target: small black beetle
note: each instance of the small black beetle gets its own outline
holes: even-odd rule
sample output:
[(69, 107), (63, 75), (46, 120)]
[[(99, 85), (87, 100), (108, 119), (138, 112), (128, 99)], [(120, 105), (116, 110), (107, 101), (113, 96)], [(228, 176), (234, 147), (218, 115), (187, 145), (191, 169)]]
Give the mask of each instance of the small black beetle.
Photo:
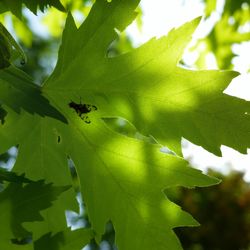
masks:
[(80, 101), (80, 104), (74, 103), (76, 102), (71, 101), (69, 104), (69, 107), (74, 109), (81, 119), (85, 121), (84, 122), (89, 124), (92, 121), (88, 120), (88, 116), (86, 116), (86, 114), (92, 111), (98, 110), (96, 109), (98, 108), (94, 105), (86, 104), (82, 104)]

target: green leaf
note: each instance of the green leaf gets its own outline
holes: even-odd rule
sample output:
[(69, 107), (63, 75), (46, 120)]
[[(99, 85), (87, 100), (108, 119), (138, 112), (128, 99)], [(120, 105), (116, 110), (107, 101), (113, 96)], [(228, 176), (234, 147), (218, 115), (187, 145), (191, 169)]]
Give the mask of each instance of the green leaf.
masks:
[(43, 236), (34, 243), (34, 250), (42, 250), (46, 249), (61, 250), (69, 250), (80, 249), (84, 246), (89, 243), (89, 239), (93, 238), (93, 232), (89, 229), (80, 229), (73, 231), (70, 230), (70, 229), (66, 230), (66, 231), (58, 233), (54, 235), (53, 236), (49, 233)]
[(45, 7), (50, 6), (52, 6), (62, 11), (64, 11), (64, 7), (62, 5), (59, 0), (42, 0), (44, 1), (36, 0), (31, 0), (33, 1), (27, 0), (10, 0), (12, 1), (6, 0), (0, 0), (0, 11), (6, 12), (5, 11), (9, 10), (15, 15), (19, 18), (23, 17), (22, 16), (21, 10), (22, 12), (22, 5), (25, 4), (25, 6), (31, 10), (34, 14), (36, 14), (38, 9), (39, 9), (42, 11), (44, 11)]
[(43, 219), (40, 214), (40, 211), (47, 208), (52, 205), (52, 201), (54, 201), (61, 193), (66, 191), (69, 187), (65, 186), (55, 187), (50, 184), (44, 184), (44, 181), (40, 181), (36, 182), (32, 182), (25, 185), (21, 183), (12, 183), (5, 189), (0, 194), (0, 247), (3, 249), (10, 249), (8, 247), (11, 239), (16, 239), (25, 238), (31, 234), (25, 230), (22, 225), (23, 222), (41, 220)]
[[(73, 18), (69, 14), (64, 32), (57, 65), (54, 72), (42, 87), (34, 87), (25, 75), (12, 68), (0, 72), (0, 98), (7, 113), (4, 124), (0, 128), (0, 152), (4, 152), (13, 145), (19, 145), (19, 151), (14, 170), (18, 173), (23, 173), (32, 180), (44, 179), (56, 185), (71, 185), (72, 181), (66, 159), (71, 158), (75, 164), (82, 192), (90, 220), (96, 239), (100, 240), (108, 220), (113, 223), (116, 233), (116, 244), (120, 250), (182, 249), (172, 229), (179, 226), (199, 225), (192, 217), (168, 199), (164, 194), (164, 190), (180, 186), (191, 187), (215, 185), (219, 181), (204, 175), (199, 171), (191, 168), (185, 160), (179, 156), (161, 153), (161, 144), (152, 144), (122, 135), (110, 129), (102, 118), (121, 117), (131, 122), (144, 134), (154, 136), (160, 143), (181, 154), (180, 140), (183, 137), (219, 155), (222, 143), (244, 153), (249, 145), (249, 117), (246, 113), (250, 107), (248, 102), (223, 94), (223, 90), (238, 73), (229, 71), (192, 71), (179, 67), (178, 63), (186, 46), (200, 19), (196, 19), (171, 32), (165, 37), (150, 40), (147, 44), (126, 54), (111, 58), (107, 58), (108, 47), (117, 36), (115, 29), (122, 31), (136, 16), (135, 10), (139, 1), (131, 0), (115, 0), (111, 1), (97, 0), (88, 17), (80, 28), (76, 28)], [(41, 223), (25, 223), (25, 228), (33, 232), (35, 240), (49, 232), (57, 233), (65, 230), (61, 219), (54, 219), (73, 206), (74, 192), (66, 191), (59, 202), (45, 212)], [(13, 111), (18, 110), (19, 114)]]
[(212, 12), (216, 10), (217, 0), (206, 0), (205, 3), (206, 1), (205, 16), (208, 17), (210, 16)]
[(12, 36), (4, 26), (1, 22), (0, 24), (0, 42), (1, 40), (0, 47), (0, 53), (1, 69), (9, 66), (11, 62), (19, 57), (21, 57), (21, 64), (25, 64), (27, 60), (24, 52), (22, 49)]
[[(98, 239), (100, 239), (107, 221), (111, 220), (115, 226), (117, 238), (117, 243), (120, 249), (151, 249), (156, 247), (158, 242), (162, 242), (162, 249), (169, 245), (180, 249), (180, 245), (171, 230), (174, 227), (184, 225), (198, 225), (195, 221), (178, 207), (165, 198), (162, 189), (179, 185), (190, 187), (197, 186), (207, 186), (218, 182), (205, 176), (198, 171), (188, 167), (188, 163), (181, 158), (161, 153), (159, 145), (153, 145), (125, 137), (113, 132), (106, 127), (105, 123), (96, 119), (89, 124), (85, 123), (68, 106), (67, 114), (70, 124), (63, 123), (58, 120), (47, 117), (35, 119), (33, 115), (23, 112), (23, 118), (9, 110), (8, 117), (1, 131), (1, 137), (11, 131), (11, 122), (15, 121), (14, 127), (18, 130), (27, 126), (23, 139), (21, 134), (15, 137), (20, 142), (19, 153), (15, 167), (15, 171), (21, 171), (26, 173), (28, 177), (33, 178), (40, 176), (57, 183), (60, 175), (65, 178), (68, 171), (61, 162), (68, 155), (74, 160), (80, 180), (83, 193), (89, 213), (90, 219)], [(50, 231), (58, 231), (52, 226), (55, 224), (48, 223), (49, 218), (44, 217), (45, 221), (38, 224), (33, 223), (28, 228), (35, 232), (35, 239), (45, 231), (42, 224), (46, 224)], [(57, 160), (56, 164), (50, 162), (52, 158)], [(66, 209), (64, 202), (60, 205)], [(32, 156), (26, 157), (32, 151)], [(110, 202), (115, 205), (110, 208)], [(32, 126), (33, 132), (29, 133)], [(134, 236), (138, 241), (133, 241)], [(57, 140), (60, 135), (60, 141)], [(143, 241), (144, 237), (148, 239)]]
[[(185, 138), (217, 155), (221, 154), (220, 149), (221, 145), (227, 145), (245, 154), (250, 142), (245, 135), (247, 131), (243, 127), (248, 127), (249, 117), (245, 114), (249, 109), (249, 103), (227, 95), (222, 92), (238, 73), (231, 71), (194, 71), (181, 68), (177, 65), (182, 55), (184, 49), (190, 40), (191, 36), (199, 22), (198, 18), (169, 33), (168, 36), (157, 39), (153, 39), (141, 47), (126, 54), (112, 58), (105, 57), (105, 49), (115, 37), (115, 33), (110, 27), (110, 23), (116, 19), (112, 16), (114, 6), (116, 6), (117, 15), (121, 15), (116, 5), (124, 7), (122, 1), (115, 1), (109, 4), (99, 1), (93, 8), (92, 12), (107, 8), (110, 13), (105, 22), (99, 17), (101, 25), (98, 30), (93, 24), (93, 14), (91, 14), (77, 32), (77, 30), (70, 15), (64, 33), (63, 41), (59, 55), (59, 60), (55, 71), (45, 84), (44, 90), (52, 99), (54, 94), (69, 95), (70, 99), (79, 102), (80, 96), (87, 103), (92, 103), (99, 107), (99, 116), (119, 116), (131, 121), (143, 134), (152, 135), (162, 144), (166, 145), (177, 153), (181, 155), (181, 137)], [(67, 45), (76, 48), (77, 55), (66, 49)], [(231, 136), (237, 132), (238, 140)], [(120, 27), (115, 22), (112, 27)], [(75, 44), (79, 36), (79, 45)], [(78, 76), (72, 81), (72, 75)], [(78, 69), (81, 64), (81, 70)]]
[[(60, 120), (67, 123), (66, 119), (58, 110), (51, 106), (48, 100), (42, 95), (41, 90), (38, 86), (33, 83), (30, 77), (23, 72), (16, 68), (11, 66), (8, 68), (0, 71), (0, 100), (4, 101), (6, 106), (7, 105), (12, 108), (15, 112), (20, 113), (21, 109), (24, 109), (32, 114), (36, 113), (42, 116), (50, 116)], [(32, 105), (29, 104), (32, 103)]]
[(24, 177), (24, 175), (19, 176), (12, 172), (8, 171), (5, 169), (0, 167), (0, 182), (5, 181), (9, 182), (22, 183), (27, 183), (31, 182), (30, 180)]
[[(242, 27), (246, 26), (249, 21), (250, 17), (249, 7), (243, 8), (243, 3), (248, 6), (244, 0), (235, 1), (227, 0), (225, 2), (224, 9), (220, 18), (215, 24), (211, 31), (209, 35), (201, 39), (199, 39), (195, 46), (191, 49), (195, 50), (199, 49), (202, 50), (196, 62), (196, 65), (200, 68), (206, 67), (206, 58), (209, 54), (213, 53), (217, 61), (218, 68), (223, 69), (229, 69), (233, 68), (233, 64), (232, 59), (236, 56), (232, 50), (232, 46), (236, 43), (247, 42), (250, 38), (250, 34), (249, 29), (242, 29)], [(206, 16), (211, 14), (211, 12), (216, 6), (216, 0), (206, 0)]]

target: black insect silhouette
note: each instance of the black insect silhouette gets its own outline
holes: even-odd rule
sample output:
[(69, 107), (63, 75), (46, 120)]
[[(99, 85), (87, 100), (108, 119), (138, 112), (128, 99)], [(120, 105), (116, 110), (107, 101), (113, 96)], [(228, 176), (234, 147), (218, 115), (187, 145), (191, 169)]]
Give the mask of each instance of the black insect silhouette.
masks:
[(96, 109), (98, 108), (94, 105), (86, 104), (82, 104), (80, 100), (80, 104), (76, 103), (72, 101), (69, 103), (69, 107), (74, 109), (78, 115), (83, 121), (84, 119), (84, 122), (88, 124), (92, 122), (90, 121), (88, 116), (86, 114), (92, 111), (98, 110)]

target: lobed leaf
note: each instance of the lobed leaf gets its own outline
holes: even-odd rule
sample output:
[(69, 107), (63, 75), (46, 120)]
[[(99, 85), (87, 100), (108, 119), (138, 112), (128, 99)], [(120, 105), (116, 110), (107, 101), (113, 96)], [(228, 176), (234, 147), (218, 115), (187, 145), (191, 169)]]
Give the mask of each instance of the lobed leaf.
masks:
[(10, 243), (12, 239), (21, 239), (29, 236), (31, 234), (23, 228), (22, 223), (24, 222), (31, 221), (42, 220), (40, 213), (40, 211), (49, 207), (52, 203), (62, 192), (66, 191), (70, 187), (64, 186), (58, 187), (54, 187), (50, 184), (45, 184), (42, 180), (37, 182), (31, 182), (25, 185), (19, 182), (13, 182), (9, 184), (7, 188), (0, 192), (0, 247), (3, 249), (10, 249)]
[[(114, 0), (110, 2), (103, 0), (97, 0), (88, 17), (78, 30), (75, 25), (72, 16), (69, 14), (64, 32), (57, 65), (54, 72), (42, 87), (35, 87), (25, 75), (12, 68), (0, 72), (0, 98), (7, 113), (5, 121), (0, 127), (0, 153), (5, 151), (13, 145), (19, 145), (19, 152), (14, 169), (17, 173), (25, 173), (28, 178), (36, 180), (43, 179), (58, 186), (72, 185), (72, 181), (66, 159), (71, 158), (76, 166), (79, 182), (96, 240), (100, 240), (108, 220), (113, 223), (116, 233), (116, 244), (120, 250), (135, 249), (182, 249), (172, 229), (179, 226), (193, 226), (198, 224), (192, 217), (168, 199), (164, 193), (166, 189), (181, 186), (192, 188), (196, 186), (208, 186), (218, 183), (218, 180), (204, 175), (199, 171), (189, 167), (188, 162), (179, 156), (161, 153), (161, 144), (152, 144), (124, 136), (111, 130), (102, 119), (106, 117), (122, 117), (133, 123), (142, 133), (152, 135), (160, 142), (181, 155), (180, 139), (183, 137), (219, 155), (222, 143), (244, 153), (249, 145), (249, 129), (248, 102), (223, 94), (223, 90), (238, 73), (230, 71), (192, 71), (179, 67), (178, 63), (186, 46), (201, 18), (198, 18), (172, 31), (165, 37), (151, 40), (144, 45), (128, 53), (112, 58), (107, 57), (108, 46), (117, 36), (115, 29), (123, 30), (135, 17), (135, 9), (139, 1), (131, 0)], [(50, 207), (42, 212), (41, 222), (25, 223), (25, 228), (33, 233), (35, 240), (51, 238), (48, 233), (56, 234), (67, 230), (63, 218), (65, 209), (74, 209), (74, 192), (70, 188)], [(56, 239), (52, 235), (51, 244)]]

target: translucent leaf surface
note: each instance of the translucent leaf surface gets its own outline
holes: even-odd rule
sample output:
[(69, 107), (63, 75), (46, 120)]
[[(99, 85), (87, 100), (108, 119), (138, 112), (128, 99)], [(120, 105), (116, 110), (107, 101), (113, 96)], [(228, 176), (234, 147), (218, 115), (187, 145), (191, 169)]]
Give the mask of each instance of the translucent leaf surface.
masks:
[[(113, 223), (116, 233), (116, 243), (119, 250), (182, 249), (172, 229), (179, 226), (199, 225), (192, 217), (168, 199), (164, 194), (164, 190), (178, 186), (192, 187), (199, 186), (209, 186), (219, 181), (204, 175), (199, 171), (191, 168), (185, 160), (179, 156), (161, 153), (161, 144), (152, 144), (124, 136), (110, 129), (102, 119), (104, 117), (122, 117), (133, 123), (143, 134), (152, 136), (181, 156), (180, 139), (184, 137), (216, 154), (220, 154), (220, 146), (224, 144), (244, 153), (249, 145), (249, 117), (246, 113), (250, 107), (248, 102), (223, 94), (223, 90), (238, 73), (230, 71), (192, 71), (179, 67), (178, 63), (186, 46), (200, 19), (198, 18), (172, 31), (166, 36), (159, 39), (153, 39), (141, 47), (130, 52), (116, 57), (108, 58), (107, 51), (110, 44), (117, 36), (115, 29), (122, 31), (136, 16), (135, 9), (139, 1), (131, 0), (114, 0), (110, 2), (97, 0), (85, 22), (77, 29), (71, 15), (68, 16), (64, 32), (57, 65), (53, 73), (41, 88), (33, 86), (29, 79), (22, 73), (12, 68), (4, 70), (0, 73), (0, 99), (8, 114), (0, 128), (0, 152), (4, 152), (13, 145), (19, 145), (19, 151), (14, 170), (36, 180), (43, 179), (59, 186), (72, 184), (67, 162), (68, 157), (72, 159), (75, 165), (91, 225), (95, 233), (95, 239), (100, 240), (108, 220)], [(65, 210), (74, 208), (74, 191), (70, 189), (63, 193), (55, 203), (42, 214), (43, 221), (36, 223), (25, 223), (25, 228), (33, 233), (36, 240), (42, 237), (49, 237), (49, 232), (58, 233), (65, 231), (65, 226), (61, 220)]]

